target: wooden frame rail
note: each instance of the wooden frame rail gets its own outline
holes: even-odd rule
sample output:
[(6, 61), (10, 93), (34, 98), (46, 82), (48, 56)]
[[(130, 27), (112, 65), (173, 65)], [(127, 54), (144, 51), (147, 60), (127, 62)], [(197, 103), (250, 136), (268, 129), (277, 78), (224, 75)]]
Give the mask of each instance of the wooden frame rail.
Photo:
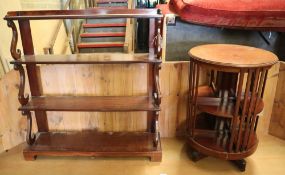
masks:
[(162, 18), (163, 16), (164, 15), (160, 14), (160, 10), (154, 9), (115, 9), (99, 8), (101, 9), (97, 9), (75, 10), (54, 10), (32, 11), (12, 11), (8, 12), (4, 19), (7, 20), (42, 20), (63, 19), (73, 19), (106, 18)]

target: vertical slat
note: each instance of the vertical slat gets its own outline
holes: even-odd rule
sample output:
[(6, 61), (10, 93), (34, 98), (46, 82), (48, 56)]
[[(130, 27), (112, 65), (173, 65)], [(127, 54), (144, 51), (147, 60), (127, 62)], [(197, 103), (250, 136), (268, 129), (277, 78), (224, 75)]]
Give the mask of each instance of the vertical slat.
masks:
[(194, 130), (193, 126), (194, 120), (193, 111), (194, 113), (193, 109), (194, 111), (194, 93), (195, 87), (196, 71), (196, 65), (194, 61), (193, 60), (192, 75), (192, 83), (191, 81), (192, 86), (190, 94), (191, 98), (191, 102), (190, 109), (191, 107), (191, 112), (190, 117), (191, 115), (190, 121), (191, 119), (191, 125), (190, 127), (191, 131), (191, 135), (194, 136)]
[[(34, 53), (34, 48), (33, 44), (32, 37), (29, 20), (19, 20), (19, 26), (21, 35), (23, 50), (25, 55), (33, 55)], [(41, 80), (36, 67), (36, 64), (29, 64), (26, 66), (30, 87), (32, 97), (33, 96), (41, 96), (42, 94)], [(45, 111), (36, 111), (35, 114), (36, 119), (39, 133), (40, 132), (46, 132), (49, 130), (48, 127), (47, 116)]]
[(239, 132), (238, 135), (237, 143), (236, 148), (236, 152), (241, 151), (241, 147), (240, 149), (242, 139), (243, 137), (242, 138), (243, 128), (243, 124), (245, 120), (247, 108), (248, 103), (248, 99), (251, 83), (252, 73), (254, 73), (250, 70), (249, 69), (246, 85), (244, 100), (244, 103), (242, 107), (242, 114), (240, 118)]
[[(263, 98), (265, 89), (266, 82), (267, 80), (268, 70), (265, 70), (266, 74), (265, 72), (265, 77), (264, 78), (262, 90), (261, 95), (261, 100)], [(257, 120), (256, 121), (254, 130), (256, 131), (259, 119), (259, 116), (257, 116)]]
[(188, 112), (186, 120), (186, 127), (187, 125), (186, 130), (187, 134), (191, 133), (190, 132), (190, 128), (191, 130), (190, 126), (192, 126), (191, 117), (192, 119), (192, 92), (191, 94), (192, 90), (192, 88), (193, 84), (192, 86), (193, 72), (193, 61), (190, 61), (190, 66), (189, 73), (188, 77), (189, 75), (189, 90), (188, 95), (189, 93), (188, 98), (189, 98), (188, 101), (188, 110), (187, 110)]
[(193, 120), (192, 131), (193, 131), (192, 133), (194, 136), (194, 132), (196, 125), (196, 120), (197, 106), (198, 90), (199, 83), (200, 69), (199, 64), (197, 64), (193, 65), (196, 67), (195, 70), (196, 71), (195, 76), (195, 83), (193, 87), (194, 98), (192, 99), (194, 99), (193, 112), (193, 118), (192, 116)]
[(241, 99), (242, 89), (244, 78), (245, 71), (243, 70), (241, 70), (241, 71), (238, 84), (237, 96), (236, 101), (234, 113), (233, 117), (233, 121), (231, 129), (231, 136), (229, 144), (229, 152), (232, 152), (233, 148), (233, 144), (235, 140), (236, 132), (237, 119), (239, 115), (239, 111)]
[(263, 83), (263, 87), (261, 96), (263, 99), (265, 89), (266, 81), (267, 83), (268, 70), (266, 70), (265, 79), (265, 81)]
[(259, 77), (260, 70), (258, 67), (255, 71), (255, 72), (252, 77), (254, 77), (254, 83), (252, 87), (251, 85), (251, 95), (249, 108), (247, 113), (248, 115), (247, 114), (247, 119), (245, 127), (245, 131), (244, 138), (242, 146), (243, 149), (245, 149), (247, 144), (250, 130), (250, 126), (251, 122), (252, 114), (254, 106), (254, 102), (255, 102), (257, 86)]
[(267, 71), (263, 70), (260, 75), (260, 73), (258, 74), (257, 79), (259, 79), (259, 76), (261, 76), (259, 82), (259, 87), (257, 88), (258, 90), (256, 94), (255, 100), (255, 104), (253, 116), (251, 121), (250, 132), (248, 138), (247, 144), (246, 148), (247, 147), (250, 145), (251, 139), (255, 133), (254, 133), (256, 126), (256, 122), (258, 117), (257, 114), (257, 109), (259, 104), (258, 101), (259, 100), (261, 99), (263, 87), (266, 76), (266, 72)]

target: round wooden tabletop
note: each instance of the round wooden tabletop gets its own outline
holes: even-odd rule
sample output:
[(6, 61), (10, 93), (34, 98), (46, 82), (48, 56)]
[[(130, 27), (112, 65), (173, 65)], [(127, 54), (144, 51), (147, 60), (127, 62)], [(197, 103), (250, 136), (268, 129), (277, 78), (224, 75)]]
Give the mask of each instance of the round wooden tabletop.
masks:
[(192, 48), (188, 53), (193, 59), (202, 62), (215, 65), (234, 67), (244, 68), (257, 67), (263, 67), (270, 66), (278, 62), (278, 57), (271, 52), (265, 50), (247, 46), (228, 44), (206, 44), (208, 45), (203, 45)]

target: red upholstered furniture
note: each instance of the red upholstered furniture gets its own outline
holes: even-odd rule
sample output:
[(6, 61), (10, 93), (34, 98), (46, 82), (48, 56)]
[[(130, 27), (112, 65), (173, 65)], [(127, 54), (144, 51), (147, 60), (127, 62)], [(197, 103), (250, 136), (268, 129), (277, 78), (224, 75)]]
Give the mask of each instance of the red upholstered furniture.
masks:
[(163, 12), (167, 13), (171, 11), (179, 15), (181, 19), (187, 21), (191, 23), (195, 23), (205, 25), (216, 26), (230, 28), (246, 28), (248, 29), (253, 28), (257, 28), (263, 30), (285, 31), (285, 0), (170, 0), (169, 4), (165, 6), (160, 6)]

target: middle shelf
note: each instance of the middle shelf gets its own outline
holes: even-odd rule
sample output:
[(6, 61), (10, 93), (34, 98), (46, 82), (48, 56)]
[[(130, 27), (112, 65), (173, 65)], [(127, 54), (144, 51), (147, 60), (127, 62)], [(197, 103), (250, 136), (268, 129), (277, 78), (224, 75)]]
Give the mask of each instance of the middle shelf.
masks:
[(20, 111), (81, 111), (114, 112), (140, 111), (159, 111), (160, 109), (154, 102), (154, 98), (147, 96), (55, 96), (42, 96), (40, 97), (32, 97), (28, 103), (24, 105), (19, 108)]
[(159, 64), (162, 62), (161, 60), (156, 58), (156, 54), (152, 53), (137, 53), (133, 54), (125, 53), (106, 53), (86, 54), (82, 54), (60, 55), (25, 55), (20, 58), (22, 59), (11, 61), (12, 64), (136, 64), (140, 63), (155, 64)]

